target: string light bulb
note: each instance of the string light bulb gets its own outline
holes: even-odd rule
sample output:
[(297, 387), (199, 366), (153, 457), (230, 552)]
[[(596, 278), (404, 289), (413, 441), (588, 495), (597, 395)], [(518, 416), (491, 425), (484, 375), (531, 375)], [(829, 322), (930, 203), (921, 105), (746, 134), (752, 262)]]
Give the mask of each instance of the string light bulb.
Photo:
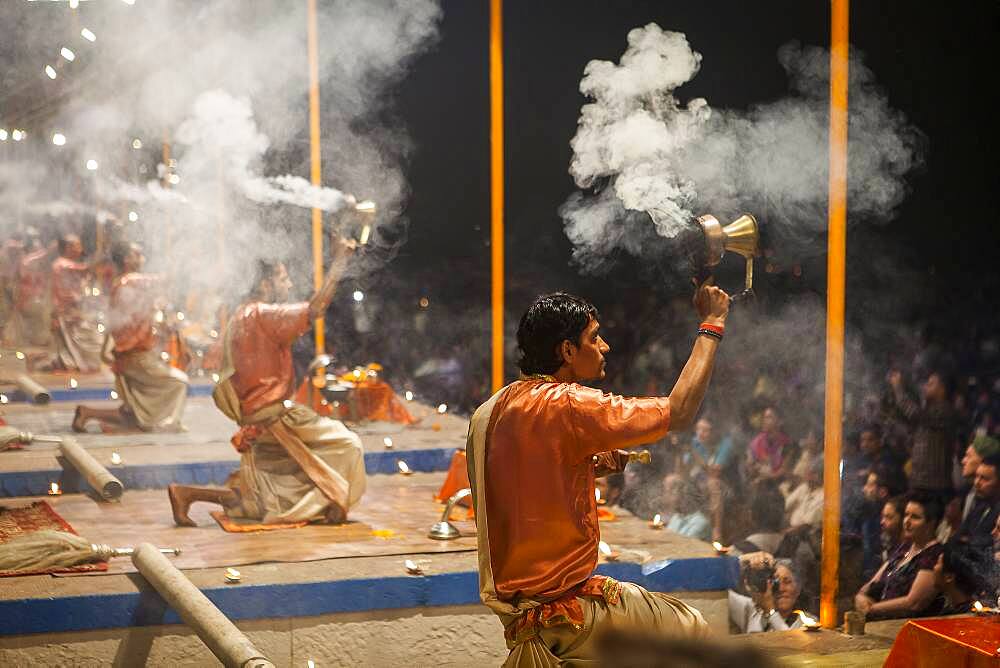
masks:
[(52, 139), (52, 143), (57, 146), (62, 146), (66, 144), (66, 137), (61, 133), (53, 133)]
[(6, 141), (8, 137), (8, 133), (6, 129), (2, 128), (0, 128), (0, 141)]
[(55, 69), (50, 65), (46, 65), (44, 69), (45, 74), (51, 79), (57, 79), (57, 73)]
[(132, 148), (136, 150), (137, 150), (141, 149), (143, 145), (141, 140), (138, 138), (134, 138), (131, 144)]
[(95, 171), (98, 169), (99, 165), (97, 161), (93, 159), (89, 159), (86, 163), (86, 169), (90, 171)]
[(75, 60), (75, 56), (74, 52), (70, 49), (66, 47), (62, 47), (60, 51), (60, 55), (67, 61), (71, 62)]
[(83, 38), (91, 42), (96, 42), (97, 37), (92, 31), (85, 27), (82, 28), (80, 33)]
[(128, 216), (128, 220), (131, 222), (137, 222), (139, 218), (138, 212), (134, 211), (129, 211)]

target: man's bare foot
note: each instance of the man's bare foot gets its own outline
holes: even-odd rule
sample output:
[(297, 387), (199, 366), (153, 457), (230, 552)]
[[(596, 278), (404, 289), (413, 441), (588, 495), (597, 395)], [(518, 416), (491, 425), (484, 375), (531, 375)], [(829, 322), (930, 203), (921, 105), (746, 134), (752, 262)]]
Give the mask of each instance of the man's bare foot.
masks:
[(75, 411), (72, 423), (72, 431), (79, 433), (84, 433), (86, 430), (86, 420), (83, 414), (83, 407), (78, 405), (75, 410)]
[(179, 526), (192, 527), (198, 526), (188, 515), (192, 500), (186, 493), (182, 486), (175, 484), (168, 484), (168, 496), (171, 504), (172, 512), (175, 523)]
[(326, 524), (336, 525), (345, 523), (347, 520), (347, 513), (339, 504), (331, 502), (331, 503), (326, 513), (325, 520)]

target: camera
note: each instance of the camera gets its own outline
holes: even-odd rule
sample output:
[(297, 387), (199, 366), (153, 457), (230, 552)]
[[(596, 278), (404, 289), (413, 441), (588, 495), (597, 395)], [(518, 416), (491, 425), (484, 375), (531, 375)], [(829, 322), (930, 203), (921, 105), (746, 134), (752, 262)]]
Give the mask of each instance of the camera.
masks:
[(777, 594), (779, 582), (775, 574), (775, 569), (773, 565), (768, 565), (758, 568), (748, 568), (744, 575), (744, 580), (748, 589), (755, 593), (765, 593), (769, 586), (773, 594)]

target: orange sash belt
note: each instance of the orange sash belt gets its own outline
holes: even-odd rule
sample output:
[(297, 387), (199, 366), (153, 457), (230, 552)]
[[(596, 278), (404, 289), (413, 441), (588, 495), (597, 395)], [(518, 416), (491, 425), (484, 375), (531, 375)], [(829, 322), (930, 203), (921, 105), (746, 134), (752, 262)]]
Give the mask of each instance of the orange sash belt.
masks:
[(595, 575), (568, 591), (558, 598), (528, 610), (522, 615), (517, 616), (512, 622), (505, 627), (505, 637), (509, 643), (520, 644), (536, 636), (540, 628), (549, 628), (567, 623), (577, 630), (584, 630), (584, 612), (578, 597), (588, 597), (601, 598), (608, 604), (616, 604), (620, 601), (621, 583), (614, 579), (606, 576)]

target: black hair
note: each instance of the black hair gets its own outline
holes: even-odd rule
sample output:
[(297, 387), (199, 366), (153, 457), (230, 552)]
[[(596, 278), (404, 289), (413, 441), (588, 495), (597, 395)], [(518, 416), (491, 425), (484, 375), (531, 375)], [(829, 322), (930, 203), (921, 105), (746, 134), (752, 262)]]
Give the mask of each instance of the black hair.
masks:
[(944, 504), (940, 496), (929, 492), (921, 491), (913, 491), (906, 495), (905, 499), (907, 504), (912, 503), (923, 506), (924, 514), (926, 519), (933, 522), (935, 526), (939, 524), (943, 518), (944, 510)]
[(110, 251), (112, 261), (119, 271), (123, 271), (125, 260), (136, 244), (123, 240), (113, 244)]
[(906, 499), (901, 495), (895, 495), (886, 499), (883, 505), (892, 505), (898, 515), (899, 515), (901, 519), (905, 512)]
[(982, 458), (982, 461), (980, 465), (984, 465), (991, 466), (995, 468), (997, 474), (1000, 475), (1000, 454), (992, 454)]
[(754, 531), (775, 532), (782, 530), (784, 522), (784, 499), (779, 489), (775, 484), (768, 482), (760, 482), (753, 493), (750, 511)]
[(979, 573), (987, 568), (977, 551), (967, 545), (955, 542), (949, 542), (944, 544), (943, 555), (943, 572), (954, 576), (956, 587), (963, 593), (971, 596), (976, 595), (987, 588), (987, 584)]
[(876, 423), (868, 423), (863, 425), (858, 432), (859, 436), (865, 432), (869, 432), (873, 434), (877, 439), (881, 440), (883, 437), (883, 430), (880, 424)]
[(559, 292), (538, 297), (521, 318), (517, 333), (517, 340), (520, 353), (518, 364), (523, 375), (555, 373), (563, 365), (563, 359), (557, 352), (557, 348), (565, 339), (580, 346), (580, 337), (590, 321), (599, 318), (597, 309), (586, 300), (566, 293)]
[(76, 235), (71, 233), (61, 234), (58, 238), (57, 244), (59, 253), (61, 254), (65, 252), (67, 248), (69, 239), (71, 237), (76, 237)]
[(283, 265), (282, 261), (258, 259), (255, 263), (254, 268), (253, 280), (249, 291), (251, 296), (256, 295), (260, 285), (263, 281), (271, 279), (278, 273), (279, 269)]

